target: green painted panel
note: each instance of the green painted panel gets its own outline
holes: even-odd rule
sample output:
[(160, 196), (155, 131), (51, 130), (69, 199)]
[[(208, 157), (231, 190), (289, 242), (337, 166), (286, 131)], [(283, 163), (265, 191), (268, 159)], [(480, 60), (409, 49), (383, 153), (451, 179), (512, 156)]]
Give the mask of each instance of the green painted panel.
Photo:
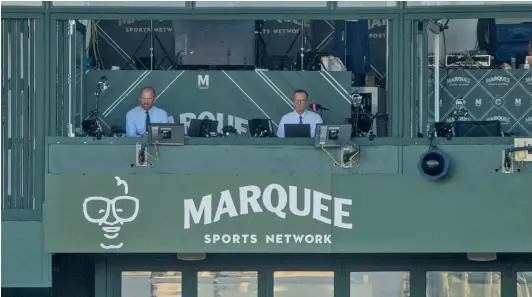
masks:
[(24, 288), (35, 287), (51, 287), (51, 255), (44, 251), (43, 227), (42, 222), (1, 222), (2, 242), (2, 256), (1, 260), (2, 264), (2, 289), (12, 287)]
[[(68, 175), (47, 175), (47, 200), (45, 204), (46, 245), (48, 251), (59, 252), (154, 252), (301, 252), (302, 246), (306, 252), (320, 253), (331, 252), (329, 240), (331, 229), (330, 220), (347, 223), (346, 218), (335, 217), (331, 214), (330, 177), (326, 175), (219, 175), (124, 175), (125, 186), (118, 186), (114, 176)], [(296, 200), (310, 199), (311, 192), (313, 201), (312, 210), (307, 216), (292, 215)], [(97, 218), (103, 218), (113, 226), (121, 226), (117, 239), (106, 239), (102, 227), (110, 227), (105, 224), (99, 225)], [(293, 243), (294, 239), (301, 241), (305, 234), (317, 235), (306, 238), (322, 242), (311, 244)], [(109, 199), (117, 201), (111, 211), (116, 211), (121, 220), (117, 220), (109, 211)], [(196, 221), (194, 211), (200, 211), (206, 206), (203, 221)], [(303, 208), (303, 202), (296, 207), (303, 212), (311, 209)], [(298, 239), (287, 238), (282, 234), (294, 234)], [(244, 203), (247, 196), (252, 202)], [(112, 245), (118, 246), (122, 248), (107, 248)], [(323, 204), (321, 211), (315, 207)], [(341, 200), (335, 200), (338, 206)]]
[[(282, 253), (358, 253), (483, 252), (532, 252), (532, 237), (530, 233), (532, 201), (521, 190), (529, 187), (529, 174), (515, 175), (491, 174), (477, 180), (454, 178), (442, 183), (433, 183), (422, 180), (417, 174), (356, 175), (282, 174), (205, 174), (123, 175), (119, 181), (113, 175), (50, 175), (46, 177), (45, 229), (46, 251), (60, 253), (95, 253), (114, 252), (133, 253), (194, 252), (249, 253), (259, 252)], [(309, 215), (299, 217), (291, 204), (296, 196), (298, 209), (304, 209), (306, 198), (311, 202)], [(121, 227), (118, 233), (112, 233), (105, 224), (99, 225), (98, 217)], [(190, 209), (211, 214), (211, 222), (205, 217), (195, 222)], [(275, 189), (275, 183), (284, 189), (279, 197)], [(114, 239), (105, 238), (104, 231), (117, 235)], [(121, 248), (107, 249), (107, 245), (121, 244)], [(115, 221), (112, 210), (122, 219), (122, 223)], [(252, 203), (244, 202), (258, 198), (255, 210)], [(217, 243), (210, 242), (216, 235), (220, 236)], [(127, 186), (127, 193), (123, 184), (116, 184), (123, 179)], [(212, 204), (199, 204), (211, 198)], [(93, 200), (84, 207), (88, 197)], [(194, 208), (186, 207), (193, 202)], [(248, 235), (246, 244), (243, 235)]]

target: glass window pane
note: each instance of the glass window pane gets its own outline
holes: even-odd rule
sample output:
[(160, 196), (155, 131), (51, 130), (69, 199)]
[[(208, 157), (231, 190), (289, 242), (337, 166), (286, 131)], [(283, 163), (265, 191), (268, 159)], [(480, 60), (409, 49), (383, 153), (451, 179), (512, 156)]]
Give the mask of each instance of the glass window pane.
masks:
[(428, 297), (438, 297), (442, 296), (451, 297), (474, 296), (478, 296), (501, 297), (501, 276), (500, 272), (427, 272), (426, 295)]
[(518, 272), (517, 275), (517, 297), (525, 297), (529, 296), (532, 291), (532, 272)]
[(181, 296), (182, 288), (182, 276), (181, 272), (172, 271), (162, 272), (140, 271), (134, 271), (128, 272), (124, 271), (122, 274), (121, 297), (151, 297), (174, 296)]
[(258, 297), (258, 272), (254, 271), (219, 271), (215, 272), (207, 271), (198, 272), (198, 297), (220, 297), (224, 296), (239, 297)]
[(368, 296), (389, 297), (410, 297), (410, 276), (409, 272), (350, 272), (350, 297)]
[(276, 271), (274, 274), (274, 297), (292, 297), (296, 296), (319, 297), (333, 297), (334, 293), (334, 272), (326, 271)]
[(53, 1), (53, 6), (94, 6), (98, 7), (105, 6), (119, 7), (123, 6), (138, 7), (185, 7), (185, 1)]
[(42, 1), (3, 1), (2, 0), (1, 5), (14, 6), (42, 6)]
[(406, 6), (439, 6), (462, 5), (513, 5), (511, 4), (520, 5), (528, 5), (532, 4), (532, 1), (408, 1)]
[(196, 7), (327, 7), (327, 1), (196, 1)]
[(342, 7), (393, 7), (397, 6), (397, 1), (338, 1), (337, 6), (341, 8)]

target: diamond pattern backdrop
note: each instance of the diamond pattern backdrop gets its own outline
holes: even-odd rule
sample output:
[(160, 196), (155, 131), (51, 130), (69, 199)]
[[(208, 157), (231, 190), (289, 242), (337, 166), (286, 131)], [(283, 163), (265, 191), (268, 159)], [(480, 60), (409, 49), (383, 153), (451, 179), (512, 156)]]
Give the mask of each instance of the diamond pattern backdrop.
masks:
[[(456, 99), (460, 98), (465, 100), (469, 115), (468, 120), (500, 120), (503, 132), (512, 132), (522, 136), (532, 136), (532, 72), (528, 70), (477, 69), (440, 69), (440, 121), (447, 121), (451, 115)], [(434, 78), (432, 70), (429, 74), (429, 122), (434, 122)]]

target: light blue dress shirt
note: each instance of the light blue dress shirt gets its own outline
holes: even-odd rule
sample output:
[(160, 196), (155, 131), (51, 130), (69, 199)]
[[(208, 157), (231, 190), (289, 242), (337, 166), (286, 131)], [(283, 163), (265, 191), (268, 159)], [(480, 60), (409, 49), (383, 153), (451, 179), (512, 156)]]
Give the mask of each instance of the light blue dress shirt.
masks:
[(320, 115), (309, 110), (307, 110), (301, 115), (294, 111), (287, 114), (282, 117), (279, 124), (277, 132), (277, 137), (281, 138), (285, 138), (284, 124), (298, 124), (300, 123), (305, 124), (310, 124), (311, 132), (311, 137), (315, 137), (315, 131), (317, 123), (322, 125), (323, 121)]
[[(141, 137), (146, 131), (146, 112), (141, 106), (137, 106), (131, 110), (126, 114), (126, 137)], [(150, 119), (150, 123), (168, 123), (168, 116), (167, 112), (162, 109), (152, 106), (149, 111)]]

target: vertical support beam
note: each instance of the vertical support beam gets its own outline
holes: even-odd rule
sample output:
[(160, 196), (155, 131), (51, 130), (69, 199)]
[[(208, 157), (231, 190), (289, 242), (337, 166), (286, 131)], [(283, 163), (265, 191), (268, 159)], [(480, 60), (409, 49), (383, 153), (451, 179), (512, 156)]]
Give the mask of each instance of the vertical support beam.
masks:
[(48, 85), (50, 92), (49, 91), (48, 106), (47, 110), (48, 112), (48, 116), (47, 120), (49, 124), (49, 128), (47, 136), (58, 136), (57, 125), (57, 90), (58, 92), (57, 83), (58, 69), (57, 65), (58, 61), (58, 29), (57, 20), (51, 17), (48, 29), (49, 35), (49, 46), (50, 50), (48, 55), (50, 58), (48, 64), (49, 74)]
[(441, 61), (440, 50), (440, 41), (441, 33), (437, 33), (439, 34), (435, 34), (434, 43), (434, 121), (435, 123), (440, 121), (440, 115), (439, 111), (440, 111), (439, 105), (440, 97), (440, 65)]
[(9, 137), (10, 119), (10, 107), (9, 103), (10, 99), (10, 80), (9, 82), (11, 64), (10, 53), (11, 36), (10, 32), (11, 24), (10, 19), (2, 19), (2, 32), (1, 36), (2, 40), (2, 49), (1, 53), (2, 59), (2, 89), (1, 104), (3, 112), (1, 113), (2, 133), (2, 173), (2, 209), (8, 208), (10, 204), (11, 186), (10, 179), (11, 172), (9, 168), (11, 165), (10, 155), (11, 145)]
[(403, 99), (403, 82), (401, 65), (401, 61), (404, 57), (403, 48), (403, 43), (401, 40), (401, 30), (404, 20), (398, 17), (389, 22), (391, 26), (388, 48), (389, 48), (388, 53), (391, 71), (390, 82), (388, 85), (389, 95), (387, 99), (387, 106), (389, 106), (388, 113), (391, 117), (391, 121), (388, 122), (388, 135), (391, 137), (403, 137)]
[[(402, 51), (401, 68), (403, 71), (401, 76), (403, 81), (399, 81), (403, 87), (402, 99), (403, 107), (403, 137), (410, 138), (413, 136), (413, 128), (414, 122), (413, 117), (412, 106), (414, 106), (414, 97), (412, 93), (413, 79), (413, 58), (414, 54), (413, 47), (412, 21), (403, 19), (401, 30), (401, 36), (402, 42), (401, 47)], [(401, 16), (405, 16), (402, 13)]]
[(10, 57), (11, 63), (10, 90), (11, 90), (10, 103), (11, 106), (10, 123), (11, 128), (9, 137), (12, 144), (11, 154), (11, 193), (10, 208), (18, 208), (17, 198), (22, 194), (20, 190), (20, 175), (21, 171), (20, 162), (20, 140), (22, 136), (20, 132), (20, 124), (21, 120), (20, 107), (21, 102), (20, 89), (20, 58), (21, 48), (20, 43), (21, 39), (20, 34), (20, 19), (11, 20), (11, 53)]
[(518, 285), (517, 279), (517, 275), (518, 269), (515, 268), (510, 265), (505, 265), (501, 272), (501, 277), (500, 281), (501, 285), (501, 296), (503, 297), (514, 296), (518, 296), (517, 283)]
[(430, 296), (432, 295), (426, 293), (426, 287), (427, 283), (426, 272), (425, 267), (421, 265), (416, 265), (415, 269), (411, 270), (410, 273), (410, 297), (425, 297)]
[(46, 168), (45, 145), (45, 138), (47, 131), (46, 105), (50, 95), (46, 92), (35, 92), (37, 90), (47, 90), (49, 85), (49, 75), (47, 75), (49, 58), (49, 46), (47, 42), (47, 25), (48, 23), (46, 17), (44, 19), (36, 20), (34, 31), (35, 48), (44, 49), (44, 51), (33, 51), (34, 70), (35, 84), (34, 91), (35, 105), (34, 109), (35, 121), (34, 158), (34, 190), (35, 208), (38, 214), (42, 217), (42, 205), (44, 201), (44, 176)]
[(429, 80), (428, 47), (429, 42), (428, 37), (428, 33), (426, 28), (426, 24), (424, 21), (422, 22), (423, 26), (421, 35), (420, 54), (420, 63), (419, 67), (420, 71), (420, 96), (419, 98), (421, 106), (420, 110), (421, 114), (420, 124), (422, 127), (422, 132), (424, 136), (427, 136), (430, 130), (429, 123), (429, 95), (430, 91), (428, 90), (429, 84)]

